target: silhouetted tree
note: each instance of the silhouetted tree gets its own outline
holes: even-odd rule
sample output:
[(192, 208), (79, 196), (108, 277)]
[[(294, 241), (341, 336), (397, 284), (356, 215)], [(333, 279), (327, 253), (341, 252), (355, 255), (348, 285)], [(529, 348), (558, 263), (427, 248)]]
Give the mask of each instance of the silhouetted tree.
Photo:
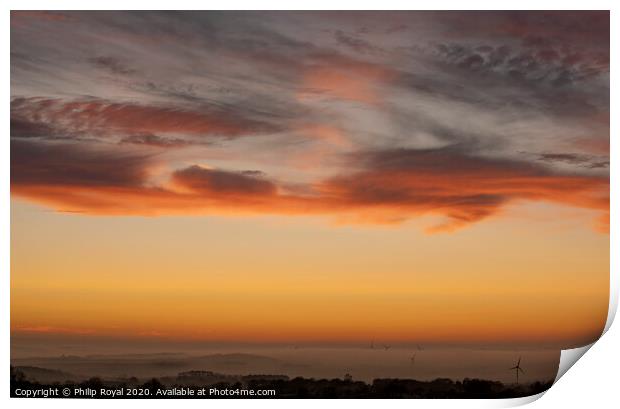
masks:
[(98, 377), (91, 377), (91, 378), (84, 382), (82, 382), (81, 386), (88, 388), (95, 389), (99, 389), (103, 387), (103, 381)]
[(26, 379), (25, 375), (21, 370), (14, 368), (11, 364), (10, 369), (10, 375), (11, 375), (10, 379), (11, 383), (21, 383), (25, 381)]
[(155, 396), (157, 390), (161, 388), (163, 388), (163, 384), (156, 378), (152, 378), (152, 379), (148, 381), (143, 384), (143, 387), (149, 390), (150, 392), (150, 396)]

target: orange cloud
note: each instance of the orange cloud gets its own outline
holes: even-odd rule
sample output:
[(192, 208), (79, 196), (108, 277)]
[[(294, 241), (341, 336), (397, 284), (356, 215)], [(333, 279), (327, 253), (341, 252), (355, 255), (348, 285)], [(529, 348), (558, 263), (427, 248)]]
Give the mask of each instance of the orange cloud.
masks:
[(306, 195), (286, 191), (283, 184), (269, 179), (260, 171), (231, 171), (193, 166), (173, 172), (168, 187), (151, 185), (148, 180), (148, 168), (153, 163), (150, 157), (121, 155), (114, 157), (112, 152), (95, 152), (70, 145), (54, 145), (43, 148), (34, 143), (13, 141), (11, 162), (12, 194), (45, 204), (59, 210), (92, 214), (122, 214), (145, 215), (180, 214), (243, 214), (330, 215), (356, 222), (393, 223), (426, 214), (443, 216), (447, 221), (431, 230), (442, 231), (462, 227), (498, 213), (506, 203), (521, 200), (546, 201), (601, 211), (603, 225), (609, 212), (609, 180), (602, 177), (555, 174), (526, 162), (476, 157), (453, 148), (425, 150), (397, 150), (370, 152), (358, 155), (352, 161), (361, 170), (320, 181), (308, 187)]
[(73, 19), (73, 18), (66, 14), (59, 12), (46, 11), (28, 10), (11, 10), (11, 26), (24, 26), (28, 24), (28, 20), (33, 19), (37, 19), (37, 20), (54, 22), (55, 21), (69, 21)]
[(308, 124), (300, 127), (300, 130), (303, 134), (315, 139), (322, 140), (339, 147), (348, 147), (352, 145), (345, 133), (340, 129), (331, 125), (313, 124)]
[(597, 177), (554, 174), (542, 168), (523, 162), (475, 157), (451, 148), (420, 150), (402, 149), (368, 153), (359, 158), (367, 168), (353, 174), (333, 178), (322, 183), (321, 190), (326, 197), (338, 197), (347, 202), (350, 206), (385, 209), (392, 220), (399, 221), (417, 214), (433, 214), (446, 216), (446, 223), (435, 227), (432, 231), (451, 230), (483, 219), (498, 212), (508, 202), (518, 200), (548, 201), (583, 208), (599, 210), (605, 213), (609, 213), (609, 181), (605, 178)]
[(378, 87), (396, 75), (386, 67), (350, 59), (340, 56), (330, 56), (320, 59), (319, 63), (310, 65), (304, 68), (302, 83), (302, 92), (298, 95), (302, 99), (320, 95), (370, 104), (376, 104), (380, 102), (380, 97)]

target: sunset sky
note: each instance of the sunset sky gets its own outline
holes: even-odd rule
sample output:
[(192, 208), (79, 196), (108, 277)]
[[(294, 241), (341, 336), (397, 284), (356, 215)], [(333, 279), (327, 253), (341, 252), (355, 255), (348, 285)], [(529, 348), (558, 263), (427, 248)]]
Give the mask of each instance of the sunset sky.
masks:
[(590, 342), (600, 334), (607, 316), (609, 280), (609, 12), (53, 12), (11, 12), (11, 326), (13, 334), (60, 335), (214, 341), (364, 343), (372, 339), (400, 342), (574, 346)]

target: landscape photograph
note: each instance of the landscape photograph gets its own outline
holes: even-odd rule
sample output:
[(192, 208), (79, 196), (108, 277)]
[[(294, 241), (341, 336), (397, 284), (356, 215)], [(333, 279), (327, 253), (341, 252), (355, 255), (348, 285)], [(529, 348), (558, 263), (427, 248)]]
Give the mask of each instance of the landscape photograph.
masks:
[(81, 11), (12, 10), (10, 16), (10, 388), (11, 398), (153, 399), (514, 398), (541, 394), (556, 381), (562, 350), (588, 346), (601, 336), (608, 316), (610, 283), (610, 15), (608, 11)]

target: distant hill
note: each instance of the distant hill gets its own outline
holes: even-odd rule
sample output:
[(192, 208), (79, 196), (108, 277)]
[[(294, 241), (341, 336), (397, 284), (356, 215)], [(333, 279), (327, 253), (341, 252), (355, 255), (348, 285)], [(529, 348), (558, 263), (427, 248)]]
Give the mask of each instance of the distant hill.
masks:
[(73, 382), (82, 380), (86, 378), (74, 374), (58, 370), (31, 366), (17, 366), (13, 369), (20, 372), (24, 375), (26, 380), (33, 382), (37, 382), (49, 384), (56, 383), (64, 383), (68, 381)]
[(256, 373), (283, 373), (292, 364), (270, 357), (244, 353), (214, 354), (198, 356), (191, 356), (183, 354), (165, 353), (149, 354), (101, 355), (46, 357), (20, 358), (11, 360), (13, 365), (23, 367), (31, 367), (48, 368), (58, 371), (76, 374), (89, 374), (93, 376), (118, 378), (131, 376), (142, 377), (160, 377), (193, 370), (206, 370), (220, 372), (225, 374)]
[(267, 367), (282, 366), (282, 361), (277, 359), (265, 356), (242, 353), (231, 353), (229, 354), (214, 354), (201, 356), (194, 358), (197, 365), (206, 366), (211, 366), (215, 368), (258, 367), (262, 366)]

